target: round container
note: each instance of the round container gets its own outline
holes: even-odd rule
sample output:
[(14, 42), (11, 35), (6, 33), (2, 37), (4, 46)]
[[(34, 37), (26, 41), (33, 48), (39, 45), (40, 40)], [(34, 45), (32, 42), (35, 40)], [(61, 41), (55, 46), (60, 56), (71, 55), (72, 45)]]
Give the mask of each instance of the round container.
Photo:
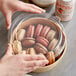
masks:
[(56, 1), (57, 0), (32, 0), (30, 1), (41, 7), (47, 7), (54, 4)]
[[(15, 18), (15, 20), (13, 21), (11, 29), (9, 30), (9, 33), (8, 33), (8, 40), (12, 44), (15, 38), (16, 32), (17, 32), (17, 30), (21, 29), (21, 28), (25, 28), (31, 24), (37, 25), (36, 24), (43, 24), (44, 25), (52, 26), (53, 27), (53, 29), (57, 29), (57, 31), (60, 29), (61, 31), (60, 32), (62, 32), (62, 34), (65, 36), (65, 40), (66, 40), (66, 37), (64, 32), (64, 28), (62, 26), (62, 24), (56, 18), (49, 18), (49, 19), (45, 18), (45, 16), (42, 15), (36, 15), (36, 14), (35, 15), (29, 14), (29, 15), (28, 14), (21, 14), (20, 16), (17, 17), (17, 18)], [(55, 63), (52, 64), (44, 67), (42, 67), (34, 71), (34, 72), (45, 72), (45, 71), (48, 71), (54, 67), (58, 64), (58, 62), (60, 62), (61, 59), (62, 59), (62, 57), (63, 57), (66, 51), (66, 48), (67, 48), (67, 42), (65, 41), (65, 45), (62, 53), (60, 57)], [(58, 44), (57, 49), (61, 44), (60, 42)], [(59, 39), (59, 41), (61, 40), (62, 43), (62, 38)], [(64, 39), (63, 40), (64, 40)], [(64, 42), (64, 41), (63, 41)], [(54, 51), (55, 51), (55, 50)]]

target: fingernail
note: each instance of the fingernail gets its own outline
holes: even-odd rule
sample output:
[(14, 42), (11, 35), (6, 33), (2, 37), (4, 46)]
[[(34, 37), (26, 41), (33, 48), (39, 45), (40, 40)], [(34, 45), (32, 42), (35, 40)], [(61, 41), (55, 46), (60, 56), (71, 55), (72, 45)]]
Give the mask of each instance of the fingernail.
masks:
[(45, 13), (47, 11), (43, 9), (43, 13)]
[(38, 55), (41, 55), (45, 61), (46, 57), (42, 54), (41, 53)]
[(11, 26), (10, 25), (12, 24), (8, 23), (7, 26), (7, 30), (9, 30)]
[(7, 27), (7, 31), (8, 30), (11, 28)]
[(48, 65), (48, 61), (47, 60), (43, 61), (43, 62), (40, 66), (42, 67), (46, 65), (47, 63)]
[(10, 28), (10, 26), (8, 26), (7, 29), (8, 31)]
[(44, 63), (47, 64), (50, 62), (47, 60), (45, 60)]
[(47, 64), (50, 62), (47, 60), (46, 63)]
[(37, 13), (41, 14), (42, 12), (43, 11), (38, 11), (35, 13)]
[(8, 47), (11, 47), (11, 45), (12, 44), (8, 43)]

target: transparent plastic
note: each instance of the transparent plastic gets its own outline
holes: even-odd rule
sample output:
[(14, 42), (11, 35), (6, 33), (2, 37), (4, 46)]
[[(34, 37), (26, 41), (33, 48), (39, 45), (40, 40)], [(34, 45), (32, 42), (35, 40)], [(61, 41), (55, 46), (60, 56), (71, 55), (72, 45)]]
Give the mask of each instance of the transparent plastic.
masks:
[[(9, 31), (8, 36), (8, 42), (10, 42), (10, 40), (13, 30), (23, 22), (26, 20), (30, 19), (31, 18), (48, 18), (48, 19), (53, 21), (53, 22), (57, 24), (57, 26), (58, 26), (62, 29), (60, 30), (64, 30), (64, 28), (60, 21), (60, 18), (56, 16), (49, 17), (49, 15), (47, 14), (33, 14), (27, 13), (23, 13), (21, 14), (13, 20), (12, 25)], [(62, 42), (62, 33), (63, 32), (59, 31), (59, 36), (57, 45), (53, 50), (54, 52), (57, 48), (58, 49)]]
[[(66, 51), (67, 48), (66, 35), (65, 35), (65, 31), (63, 25), (61, 24), (61, 22), (60, 22), (60, 18), (56, 16), (53, 16), (51, 17), (49, 16), (49, 14), (30, 14), (30, 13), (23, 13), (21, 14), (13, 20), (13, 22), (12, 25), (8, 33), (8, 42), (10, 42), (11, 36), (12, 36), (13, 32), (16, 27), (20, 26), (20, 24), (22, 24), (23, 22), (31, 19), (35, 20), (35, 21), (32, 21), (36, 23), (37, 21), (36, 20), (38, 19), (38, 20), (41, 19), (41, 20), (47, 20), (46, 22), (44, 21), (44, 24), (48, 24), (48, 23), (46, 23), (47, 21), (49, 22), (51, 21), (56, 24), (57, 27), (59, 27), (61, 29), (57, 31), (59, 32), (59, 36), (58, 36), (58, 42), (56, 46), (53, 50), (55, 52), (59, 48), (59, 46), (61, 46), (62, 45), (62, 49), (58, 53), (56, 56), (58, 56), (60, 53), (62, 53), (59, 59), (55, 61), (56, 62), (50, 65), (43, 67), (37, 69), (37, 70), (34, 70), (33, 72), (37, 72), (38, 74), (39, 72), (45, 72), (51, 70), (52, 68), (55, 67), (62, 58), (63, 57)], [(30, 23), (30, 24), (32, 24)], [(36, 20), (35, 19), (36, 19)], [(35, 21), (36, 21), (36, 22)], [(39, 23), (38, 24), (39, 24)]]

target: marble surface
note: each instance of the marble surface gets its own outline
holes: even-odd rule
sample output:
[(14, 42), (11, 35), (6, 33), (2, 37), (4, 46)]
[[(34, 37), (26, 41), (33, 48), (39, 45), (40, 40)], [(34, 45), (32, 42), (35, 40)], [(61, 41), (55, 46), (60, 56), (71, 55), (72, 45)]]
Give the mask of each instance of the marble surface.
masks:
[[(63, 22), (63, 24), (65, 28), (66, 34), (67, 36), (68, 48), (63, 58), (57, 66), (53, 69), (47, 72), (43, 73), (31, 73), (32, 76), (76, 76), (76, 7), (75, 10), (74, 15), (72, 20), (68, 22)], [(0, 11), (0, 58), (4, 55), (8, 40), (8, 36), (6, 35), (8, 35), (8, 31), (6, 30), (6, 26), (4, 17)], [(21, 13), (22, 12), (18, 12), (13, 15), (13, 19)], [(48, 13), (50, 10), (50, 8), (48, 8)], [(54, 8), (53, 11), (54, 13)]]

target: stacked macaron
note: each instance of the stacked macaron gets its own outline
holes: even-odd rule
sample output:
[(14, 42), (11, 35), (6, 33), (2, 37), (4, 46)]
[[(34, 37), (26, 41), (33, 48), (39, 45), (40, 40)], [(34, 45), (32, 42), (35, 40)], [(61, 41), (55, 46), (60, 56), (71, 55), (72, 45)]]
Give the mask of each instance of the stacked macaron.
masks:
[(13, 48), (14, 54), (19, 54), (17, 53), (26, 54), (31, 54), (32, 55), (40, 53), (44, 54), (49, 61), (49, 64), (51, 64), (55, 62), (61, 55), (64, 50), (65, 46), (65, 37), (64, 33), (60, 30), (61, 31), (57, 30), (57, 32), (55, 29), (51, 28), (51, 26), (39, 24), (35, 25), (29, 25), (28, 27), (21, 29), (18, 30), (16, 34), (16, 38), (13, 42)]

